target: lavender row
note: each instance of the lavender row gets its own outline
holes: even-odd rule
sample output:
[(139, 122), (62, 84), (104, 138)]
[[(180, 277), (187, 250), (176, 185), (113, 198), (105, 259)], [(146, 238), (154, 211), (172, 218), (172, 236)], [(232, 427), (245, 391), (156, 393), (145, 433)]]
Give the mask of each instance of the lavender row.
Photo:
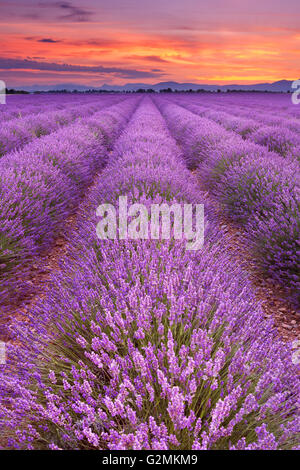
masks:
[(284, 286), (292, 300), (299, 304), (299, 244), (300, 218), (299, 195), (299, 165), (295, 162), (281, 157), (274, 153), (269, 152), (263, 147), (242, 139), (233, 132), (229, 132), (217, 124), (190, 112), (161, 98), (156, 99), (171, 130), (183, 148), (188, 167), (192, 169), (198, 168), (199, 176), (221, 203), (226, 214), (236, 222), (244, 226), (246, 239), (252, 248), (253, 255), (263, 270), (272, 278)]
[(36, 95), (27, 97), (27, 95), (25, 100), (11, 101), (11, 96), (7, 96), (7, 102), (5, 106), (0, 106), (0, 123), (3, 124), (14, 118), (21, 118), (31, 114), (37, 114), (46, 110), (44, 109), (55, 110), (63, 109), (67, 105), (81, 105), (85, 103), (95, 101), (95, 97), (84, 97), (73, 95), (62, 95), (56, 96), (50, 95)]
[(29, 144), (23, 150), (4, 156), (0, 163), (0, 188), (1, 200), (0, 219), (1, 223), (0, 238), (0, 269), (1, 303), (6, 305), (12, 297), (17, 298), (23, 293), (24, 283), (18, 281), (23, 268), (39, 253), (49, 248), (66, 218), (78, 203), (84, 189), (91, 183), (96, 171), (106, 163), (107, 151), (134, 109), (139, 98), (132, 98), (94, 114), (83, 123), (79, 122), (65, 127), (50, 135), (39, 139)]
[[(291, 95), (286, 94), (275, 94), (261, 93), (257, 94), (249, 93), (225, 94), (211, 94), (191, 95), (194, 102), (211, 107), (215, 105), (229, 109), (233, 106), (239, 107), (241, 111), (244, 110), (251, 114), (252, 111), (259, 111), (269, 117), (273, 116), (273, 117), (277, 116), (282, 117), (285, 119), (291, 118), (296, 120), (300, 118), (300, 111), (299, 106), (295, 106), (292, 101)], [(186, 97), (188, 95), (182, 95)]]
[[(0, 383), (0, 422), (7, 437), (7, 445), (15, 449), (229, 449), (288, 449), (297, 447), (299, 379), (296, 366), (292, 365), (290, 349), (276, 338), (271, 322), (264, 320), (246, 276), (232, 261), (223, 249), (222, 234), (217, 232), (213, 215), (205, 196), (198, 189), (196, 179), (186, 168), (178, 148), (171, 137), (161, 116), (147, 97), (136, 112), (115, 146), (110, 163), (102, 174), (82, 210), (81, 221), (70, 239), (74, 250), (65, 260), (62, 273), (56, 276), (46, 297), (33, 311), (28, 323), (15, 323), (13, 330), (21, 347), (9, 346), (9, 362), (2, 372)], [(205, 203), (206, 235), (204, 247), (198, 252), (186, 251), (184, 243), (178, 240), (98, 240), (96, 234), (96, 209), (101, 202), (116, 205), (120, 195), (127, 196), (129, 203), (143, 203), (148, 209), (154, 203)]]
[(250, 114), (252, 118), (249, 118), (249, 110), (242, 114), (238, 111), (236, 111), (234, 106), (230, 106), (230, 113), (210, 107), (196, 104), (193, 100), (180, 97), (174, 101), (183, 106), (190, 111), (196, 114), (214, 121), (224, 127), (228, 130), (240, 134), (243, 138), (251, 141), (259, 145), (266, 146), (269, 151), (275, 152), (284, 157), (290, 157), (300, 160), (300, 121), (288, 120), (286, 124), (283, 118), (274, 118), (273, 123), (264, 117), (260, 111)]
[(72, 103), (62, 110), (46, 111), (45, 112), (14, 119), (3, 125), (0, 131), (0, 158), (7, 153), (15, 149), (19, 149), (27, 143), (44, 135), (48, 135), (61, 127), (66, 125), (78, 119), (87, 118), (97, 111), (115, 102), (120, 101), (125, 98), (113, 97), (108, 100), (104, 99), (80, 106), (76, 106)]
[(214, 103), (213, 108), (216, 108), (216, 110), (224, 111), (238, 117), (253, 119), (255, 121), (268, 126), (281, 126), (295, 132), (299, 132), (300, 128), (300, 122), (299, 117), (291, 116), (285, 109), (279, 110), (278, 109), (270, 111), (265, 110), (263, 106), (263, 101), (259, 106), (252, 109), (245, 106), (241, 106), (237, 101), (236, 103), (231, 103), (230, 109), (227, 104)]

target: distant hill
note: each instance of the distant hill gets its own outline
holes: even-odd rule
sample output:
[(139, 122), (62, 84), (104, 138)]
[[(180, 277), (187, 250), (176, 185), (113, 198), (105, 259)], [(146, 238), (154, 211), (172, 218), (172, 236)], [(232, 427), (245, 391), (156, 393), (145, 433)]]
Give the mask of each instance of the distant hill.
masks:
[(43, 91), (52, 91), (59, 90), (57, 91), (64, 90), (71, 91), (75, 90), (80, 91), (85, 91), (96, 88), (73, 83), (64, 83), (66, 84), (46, 85), (41, 85), (37, 84), (29, 86), (18, 87), (14, 87), (17, 89), (22, 88), (22, 89), (30, 92)]
[(244, 91), (257, 91), (280, 92), (285, 92), (292, 91), (291, 85), (293, 81), (284, 80), (283, 80), (272, 83), (263, 83), (247, 85), (234, 84), (230, 85), (213, 85), (189, 83), (179, 83), (171, 81), (167, 82), (161, 82), (156, 84), (134, 83), (128, 83), (124, 85), (115, 85), (105, 84), (98, 88), (85, 85), (80, 85), (73, 83), (69, 83), (53, 85), (41, 85), (23, 86), (22, 89), (30, 92), (39, 91), (45, 91), (64, 90), (71, 91), (76, 90), (81, 92), (90, 90), (99, 91), (116, 91), (120, 92), (152, 89), (158, 91), (169, 88), (173, 90), (186, 91), (191, 90), (196, 91), (200, 89), (207, 91), (215, 91), (219, 90), (224, 91), (228, 90), (235, 91), (239, 90)]
[(231, 85), (213, 85), (189, 83), (166, 82), (162, 82), (152, 85), (140, 83), (136, 84), (127, 84), (122, 86), (104, 85), (99, 89), (105, 90), (124, 91), (130, 91), (140, 89), (147, 89), (151, 88), (157, 91), (170, 88), (173, 90), (183, 91), (190, 90), (196, 91), (200, 89), (208, 91), (216, 91), (219, 89), (223, 91), (230, 90), (237, 90), (248, 91), (253, 90), (258, 91), (283, 92), (292, 91), (291, 87), (292, 81), (283, 80), (272, 83), (266, 83), (246, 85), (233, 84)]

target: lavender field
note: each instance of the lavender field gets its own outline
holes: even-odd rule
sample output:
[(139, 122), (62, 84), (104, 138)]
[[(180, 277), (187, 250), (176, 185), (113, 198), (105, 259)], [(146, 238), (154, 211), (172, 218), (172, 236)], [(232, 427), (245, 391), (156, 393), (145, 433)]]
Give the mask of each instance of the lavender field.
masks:
[[(259, 450), (300, 449), (300, 381), (299, 214), (300, 106), (293, 105), (289, 94), (257, 93), (198, 93), (54, 94), (7, 96), (7, 105), (0, 107), (0, 341), (6, 353), (0, 362), (0, 449), (197, 450)], [(204, 204), (204, 244), (200, 250), (187, 251), (183, 239), (98, 239), (96, 228), (99, 218), (95, 211), (101, 203), (116, 206), (119, 196), (127, 196), (128, 205), (138, 203), (150, 208), (152, 204)]]

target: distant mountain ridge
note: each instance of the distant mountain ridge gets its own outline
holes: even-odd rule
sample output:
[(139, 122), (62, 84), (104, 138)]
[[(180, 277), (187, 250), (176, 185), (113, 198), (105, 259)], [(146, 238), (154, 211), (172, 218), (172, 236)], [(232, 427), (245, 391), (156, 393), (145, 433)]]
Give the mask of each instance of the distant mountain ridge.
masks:
[(282, 80), (271, 83), (262, 83), (246, 85), (235, 84), (229, 85), (216, 85), (187, 83), (180, 83), (172, 81), (162, 82), (156, 84), (134, 83), (128, 83), (124, 85), (113, 85), (105, 84), (100, 87), (96, 87), (69, 83), (53, 85), (36, 85), (20, 87), (14, 87), (17, 89), (21, 89), (32, 92), (37, 91), (43, 91), (64, 90), (71, 91), (75, 90), (82, 91), (92, 90), (107, 91), (116, 91), (120, 92), (152, 89), (158, 91), (169, 88), (173, 90), (184, 91), (191, 90), (195, 91), (202, 89), (208, 91), (215, 91), (219, 90), (224, 91), (229, 90), (234, 91), (238, 90), (245, 91), (257, 91), (280, 92), (285, 92), (292, 91), (292, 86), (293, 81)]

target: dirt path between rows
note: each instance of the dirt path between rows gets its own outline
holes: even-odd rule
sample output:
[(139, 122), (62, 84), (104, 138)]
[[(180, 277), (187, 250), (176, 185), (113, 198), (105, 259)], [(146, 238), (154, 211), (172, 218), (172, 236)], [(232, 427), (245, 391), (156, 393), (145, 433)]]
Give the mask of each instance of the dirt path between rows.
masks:
[(224, 240), (225, 244), (224, 248), (229, 252), (232, 258), (243, 270), (247, 272), (252, 283), (255, 288), (256, 296), (257, 300), (261, 303), (265, 318), (273, 318), (278, 332), (282, 339), (286, 341), (300, 340), (300, 311), (296, 309), (287, 299), (283, 288), (275, 283), (272, 279), (268, 279), (260, 270), (251, 253), (243, 241), (243, 228), (237, 226), (225, 216), (221, 205), (216, 199), (212, 197), (201, 178), (198, 172), (193, 172), (197, 178), (199, 189), (207, 193), (219, 219), (220, 227), (225, 234)]

